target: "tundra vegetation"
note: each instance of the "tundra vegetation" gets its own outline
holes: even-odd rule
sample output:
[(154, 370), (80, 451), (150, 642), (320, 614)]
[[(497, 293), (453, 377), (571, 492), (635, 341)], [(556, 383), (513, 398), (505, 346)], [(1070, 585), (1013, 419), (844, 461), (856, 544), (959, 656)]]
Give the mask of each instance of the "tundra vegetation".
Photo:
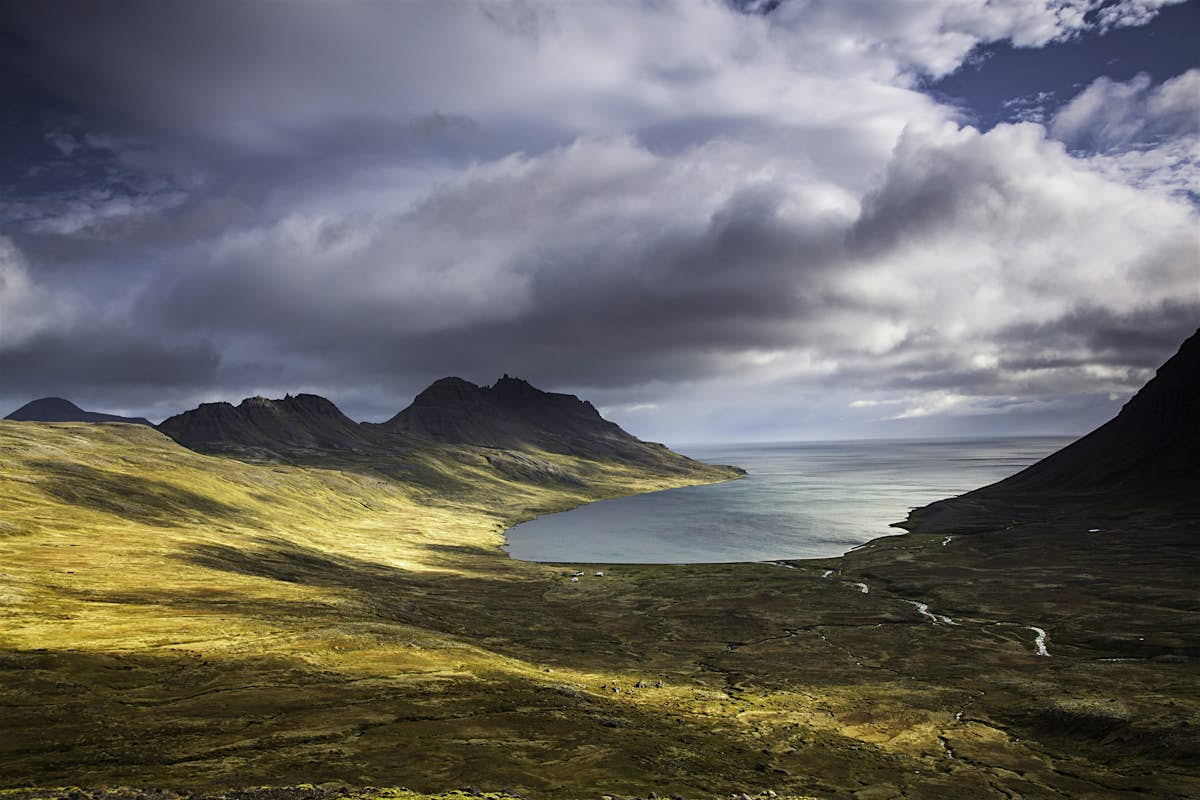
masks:
[(4, 799), (212, 794), (232, 799), (519, 796), (538, 798), (767, 795), (786, 797), (1200, 797), (1200, 684), (1198, 670), (1195, 514), (1106, 495), (1022, 505), (1018, 496), (980, 496), (912, 515), (907, 533), (881, 539), (840, 559), (719, 565), (552, 565), (512, 561), (499, 549), (507, 526), (594, 499), (736, 477), (732, 469), (432, 442), (405, 452), (403, 468), (363, 457), (316, 462), (194, 453), (146, 425), (0, 422), (0, 785)]

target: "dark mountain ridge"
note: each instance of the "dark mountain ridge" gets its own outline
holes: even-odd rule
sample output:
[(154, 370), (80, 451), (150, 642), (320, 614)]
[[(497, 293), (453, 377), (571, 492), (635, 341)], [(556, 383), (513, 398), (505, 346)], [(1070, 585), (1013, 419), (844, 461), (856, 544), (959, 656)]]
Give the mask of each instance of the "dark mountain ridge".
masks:
[(383, 443), (360, 424), (348, 418), (328, 399), (312, 394), (289, 395), (281, 399), (270, 399), (257, 396), (244, 399), (236, 406), (227, 402), (203, 403), (195, 409), (170, 417), (157, 426), (159, 430), (186, 447), (203, 452), (251, 451), (264, 454), (330, 450), (369, 451), (380, 447)]
[(592, 404), (573, 395), (541, 391), (523, 380), (505, 375), (492, 386), (482, 386), (454, 377), (440, 379), (416, 397), (411, 405), (387, 421), (374, 427), (380, 430), (445, 443), (519, 450), (533, 448), (565, 454), (599, 457), (614, 457), (634, 461), (659, 454), (666, 447), (637, 439), (612, 422), (604, 419)]
[(572, 395), (544, 392), (522, 380), (505, 376), (491, 387), (481, 387), (459, 378), (442, 378), (420, 393), (410, 406), (383, 423), (358, 423), (345, 416), (330, 400), (311, 394), (288, 395), (281, 399), (247, 398), (236, 406), (225, 402), (204, 404), (163, 421), (157, 428), (180, 444), (199, 452), (325, 466), (382, 469), (394, 475), (423, 475), (423, 453), (472, 450), (494, 469), (515, 476), (572, 480), (540, 454), (560, 454), (598, 461), (617, 462), (661, 474), (687, 474), (726, 470), (722, 477), (735, 477), (737, 470), (712, 468), (669, 450), (662, 444), (643, 442), (601, 416), (593, 405)]
[(1080, 439), (1013, 476), (978, 491), (1067, 492), (1101, 492), (1128, 491), (1161, 493), (1200, 488), (1200, 333), (1198, 329), (1180, 348), (1122, 408), (1116, 417)]
[(900, 527), (930, 532), (989, 528), (1001, 520), (1008, 523), (1070, 515), (1119, 517), (1149, 511), (1200, 513), (1200, 330), (1196, 332), (1157, 370), (1156, 374), (1126, 403), (1116, 417), (1071, 444), (1014, 475), (993, 484), (914, 510)]
[(30, 402), (6, 416), (6, 420), (44, 422), (74, 422), (105, 423), (109, 422), (150, 425), (150, 421), (141, 417), (128, 417), (84, 410), (70, 401), (60, 397), (45, 397)]

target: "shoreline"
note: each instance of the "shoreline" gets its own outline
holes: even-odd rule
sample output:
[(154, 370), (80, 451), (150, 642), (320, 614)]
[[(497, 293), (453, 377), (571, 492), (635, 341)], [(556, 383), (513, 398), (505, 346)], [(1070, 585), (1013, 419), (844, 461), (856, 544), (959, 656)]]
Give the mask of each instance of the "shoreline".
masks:
[[(907, 446), (917, 441), (931, 446), (914, 457), (907, 448), (897, 453), (851, 451), (848, 462), (833, 461), (834, 475), (825, 476), (818, 461), (811, 469), (801, 449), (781, 463), (775, 453), (778, 448), (767, 448), (766, 461), (753, 445), (734, 445), (705, 455), (713, 460), (742, 457), (760, 480), (730, 495), (701, 495), (581, 512), (581, 516), (535, 525), (521, 544), (514, 545), (514, 529), (530, 522), (592, 505), (599, 500), (522, 519), (505, 527), (500, 548), (511, 558), (533, 564), (568, 566), (572, 564), (635, 565), (741, 564), (776, 561), (819, 562), (878, 547), (913, 528), (921, 517), (923, 531), (932, 511), (1015, 473), (1039, 455), (1028, 443), (1070, 441), (1066, 436), (1019, 437), (960, 440), (898, 440)], [(947, 475), (944, 460), (968, 456), (979, 465), (955, 480)], [(769, 508), (777, 502), (779, 519), (759, 522), (755, 516), (740, 524), (738, 515)], [(913, 475), (896, 476), (888, 472), (896, 458), (915, 458)], [(603, 499), (613, 501), (649, 497), (686, 487), (675, 487)], [(735, 479), (689, 485), (685, 488), (730, 483)], [(983, 451), (975, 446), (980, 440), (989, 444)], [(802, 443), (828, 449), (828, 443)], [(518, 547), (528, 555), (513, 556)], [(771, 524), (783, 533), (772, 534)], [(683, 533), (694, 525), (696, 533)]]
[[(855, 552), (866, 549), (881, 542), (905, 534), (882, 534), (855, 545), (837, 555), (806, 557), (781, 556), (749, 560), (719, 561), (656, 561), (554, 560), (542, 561), (515, 557), (507, 549), (510, 545), (508, 534), (512, 529), (532, 521), (555, 515), (569, 513), (594, 504), (677, 491), (681, 489), (715, 486), (744, 479), (746, 474), (724, 480), (692, 484), (587, 501), (573, 507), (535, 515), (508, 526), (501, 532), (502, 542), (496, 547), (514, 562), (545, 566), (564, 568), (581, 565), (618, 567), (623, 566), (727, 566), (753, 564), (778, 564), (782, 566), (784, 562), (800, 564), (819, 563), (838, 560)], [(889, 527), (901, 527), (904, 522), (890, 523)]]
[[(496, 547), (514, 562), (542, 565), (556, 565), (567, 566), (572, 562), (547, 562), (516, 558), (506, 549), (509, 545), (508, 536), (509, 531), (523, 524), (559, 514), (569, 513), (593, 504), (646, 496), (676, 491), (683, 489), (722, 485), (745, 479), (750, 476), (742, 468), (732, 465), (713, 465), (708, 466), (737, 470), (741, 473), (719, 480), (691, 483), (645, 491), (587, 500), (571, 507), (533, 515), (526, 519), (521, 519), (504, 528), (501, 532), (502, 542)], [(577, 563), (604, 565), (632, 564), (636, 562), (590, 562), (581, 561)], [(717, 562), (678, 562), (682, 564), (705, 563), (719, 563)], [(637, 562), (649, 566), (657, 562)], [(754, 562), (719, 562), (723, 563), (756, 563)]]

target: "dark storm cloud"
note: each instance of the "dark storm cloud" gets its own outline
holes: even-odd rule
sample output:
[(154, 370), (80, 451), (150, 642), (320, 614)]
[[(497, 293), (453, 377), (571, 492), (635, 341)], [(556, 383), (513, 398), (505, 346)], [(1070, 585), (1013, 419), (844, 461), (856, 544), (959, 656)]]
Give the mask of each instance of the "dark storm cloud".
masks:
[(157, 394), (166, 391), (178, 396), (181, 390), (203, 392), (219, 378), (220, 355), (213, 346), (201, 341), (166, 344), (142, 339), (137, 333), (110, 328), (41, 334), (14, 347), (0, 350), (0, 374), (4, 375), (4, 395), (33, 397), (63, 394), (83, 400), (95, 398), (124, 407), (149, 409), (157, 405)]
[[(38, 392), (98, 399), (104, 408), (161, 416), (203, 398), (301, 390), (325, 392), (358, 416), (389, 416), (427, 381), (453, 372), (483, 382), (509, 371), (551, 388), (575, 388), (663, 430), (789, 430), (787, 419), (852, 426), (963, 415), (1043, 414), (1048, 409), (1100, 408), (1079, 397), (1128, 390), (1198, 313), (1193, 207), (1130, 172), (1162, 174), (1158, 150), (1136, 164), (1070, 154), (1039, 126), (999, 127), (985, 134), (953, 123), (961, 115), (911, 87), (954, 70), (979, 42), (1009, 41), (1030, 48), (1151, 17), (1160, 3), (1087, 4), (1088, 14), (1046, 3), (846, 2), (783, 3), (766, 14), (742, 14), (716, 3), (515, 3), (292, 4), (240, 3), (0, 4), (0, 85), (10, 106), (0, 219), (0, 398), (16, 405)], [(1187, 112), (1190, 82), (1133, 90), (1140, 108)], [(1084, 94), (1073, 122), (1089, 142), (1100, 124)]]
[[(215, 330), (267, 336), (299, 353), (327, 350), (342, 370), (348, 362), (366, 370), (383, 367), (434, 375), (448, 363), (472, 374), (486, 374), (497, 365), (554, 382), (588, 380), (609, 384), (657, 376), (674, 379), (703, 373), (717, 354), (789, 343), (788, 323), (814, 309), (807, 287), (819, 292), (821, 274), (831, 267), (840, 248), (840, 227), (800, 224), (780, 217), (784, 198), (774, 187), (752, 187), (732, 195), (708, 217), (672, 226), (659, 217), (623, 220), (621, 240), (613, 240), (606, 229), (589, 232), (596, 186), (583, 177), (551, 187), (537, 170), (534, 174), (499, 176), (425, 203), (411, 215), (382, 222), (344, 220), (304, 227), (305, 243), (316, 258), (348, 248), (337, 270), (300, 275), (289, 257), (272, 262), (257, 247), (219, 267), (188, 275), (149, 303), (176, 325), (211, 325)], [(414, 298), (408, 285), (390, 285), (391, 258), (403, 258), (405, 235), (393, 244), (394, 231), (443, 228), (445, 238), (506, 234), (523, 217), (543, 219), (543, 227), (500, 259), (467, 276), (473, 284), (494, 283), (498, 288), (468, 305), (457, 290), (444, 294), (423, 284)], [(536, 183), (548, 196), (524, 199), (538, 208), (512, 209), (498, 196), (519, 195)], [(627, 175), (629, 195), (641, 195), (645, 183), (663, 175)], [(345, 244), (374, 234), (385, 237), (362, 248)], [(581, 218), (555, 213), (574, 206)], [(288, 245), (278, 240), (265, 249), (277, 252)], [(610, 183), (604, 202), (618, 196)], [(435, 250), (443, 239), (436, 237), (425, 246)], [(638, 155), (618, 145), (618, 154)], [(342, 283), (330, 280), (341, 270)]]
[(1016, 346), (1035, 341), (1039, 346), (1034, 353), (1015, 354), (1002, 362), (1002, 367), (1015, 370), (1048, 369), (1064, 366), (1079, 367), (1095, 364), (1110, 366), (1134, 366), (1143, 370), (1157, 368), (1164, 352), (1169, 352), (1195, 331), (1200, 324), (1195, 304), (1167, 298), (1161, 303), (1120, 314), (1104, 307), (1082, 306), (1048, 323), (1015, 325), (999, 333), (997, 337)]

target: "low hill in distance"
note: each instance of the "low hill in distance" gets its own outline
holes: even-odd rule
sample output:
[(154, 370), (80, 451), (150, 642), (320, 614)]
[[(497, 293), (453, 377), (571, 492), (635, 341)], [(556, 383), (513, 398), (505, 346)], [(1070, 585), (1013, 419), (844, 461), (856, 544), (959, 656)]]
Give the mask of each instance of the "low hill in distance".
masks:
[(16, 421), (51, 422), (112, 422), (151, 425), (150, 421), (142, 417), (128, 417), (84, 410), (67, 399), (55, 397), (47, 397), (32, 401), (6, 416), (5, 419)]

